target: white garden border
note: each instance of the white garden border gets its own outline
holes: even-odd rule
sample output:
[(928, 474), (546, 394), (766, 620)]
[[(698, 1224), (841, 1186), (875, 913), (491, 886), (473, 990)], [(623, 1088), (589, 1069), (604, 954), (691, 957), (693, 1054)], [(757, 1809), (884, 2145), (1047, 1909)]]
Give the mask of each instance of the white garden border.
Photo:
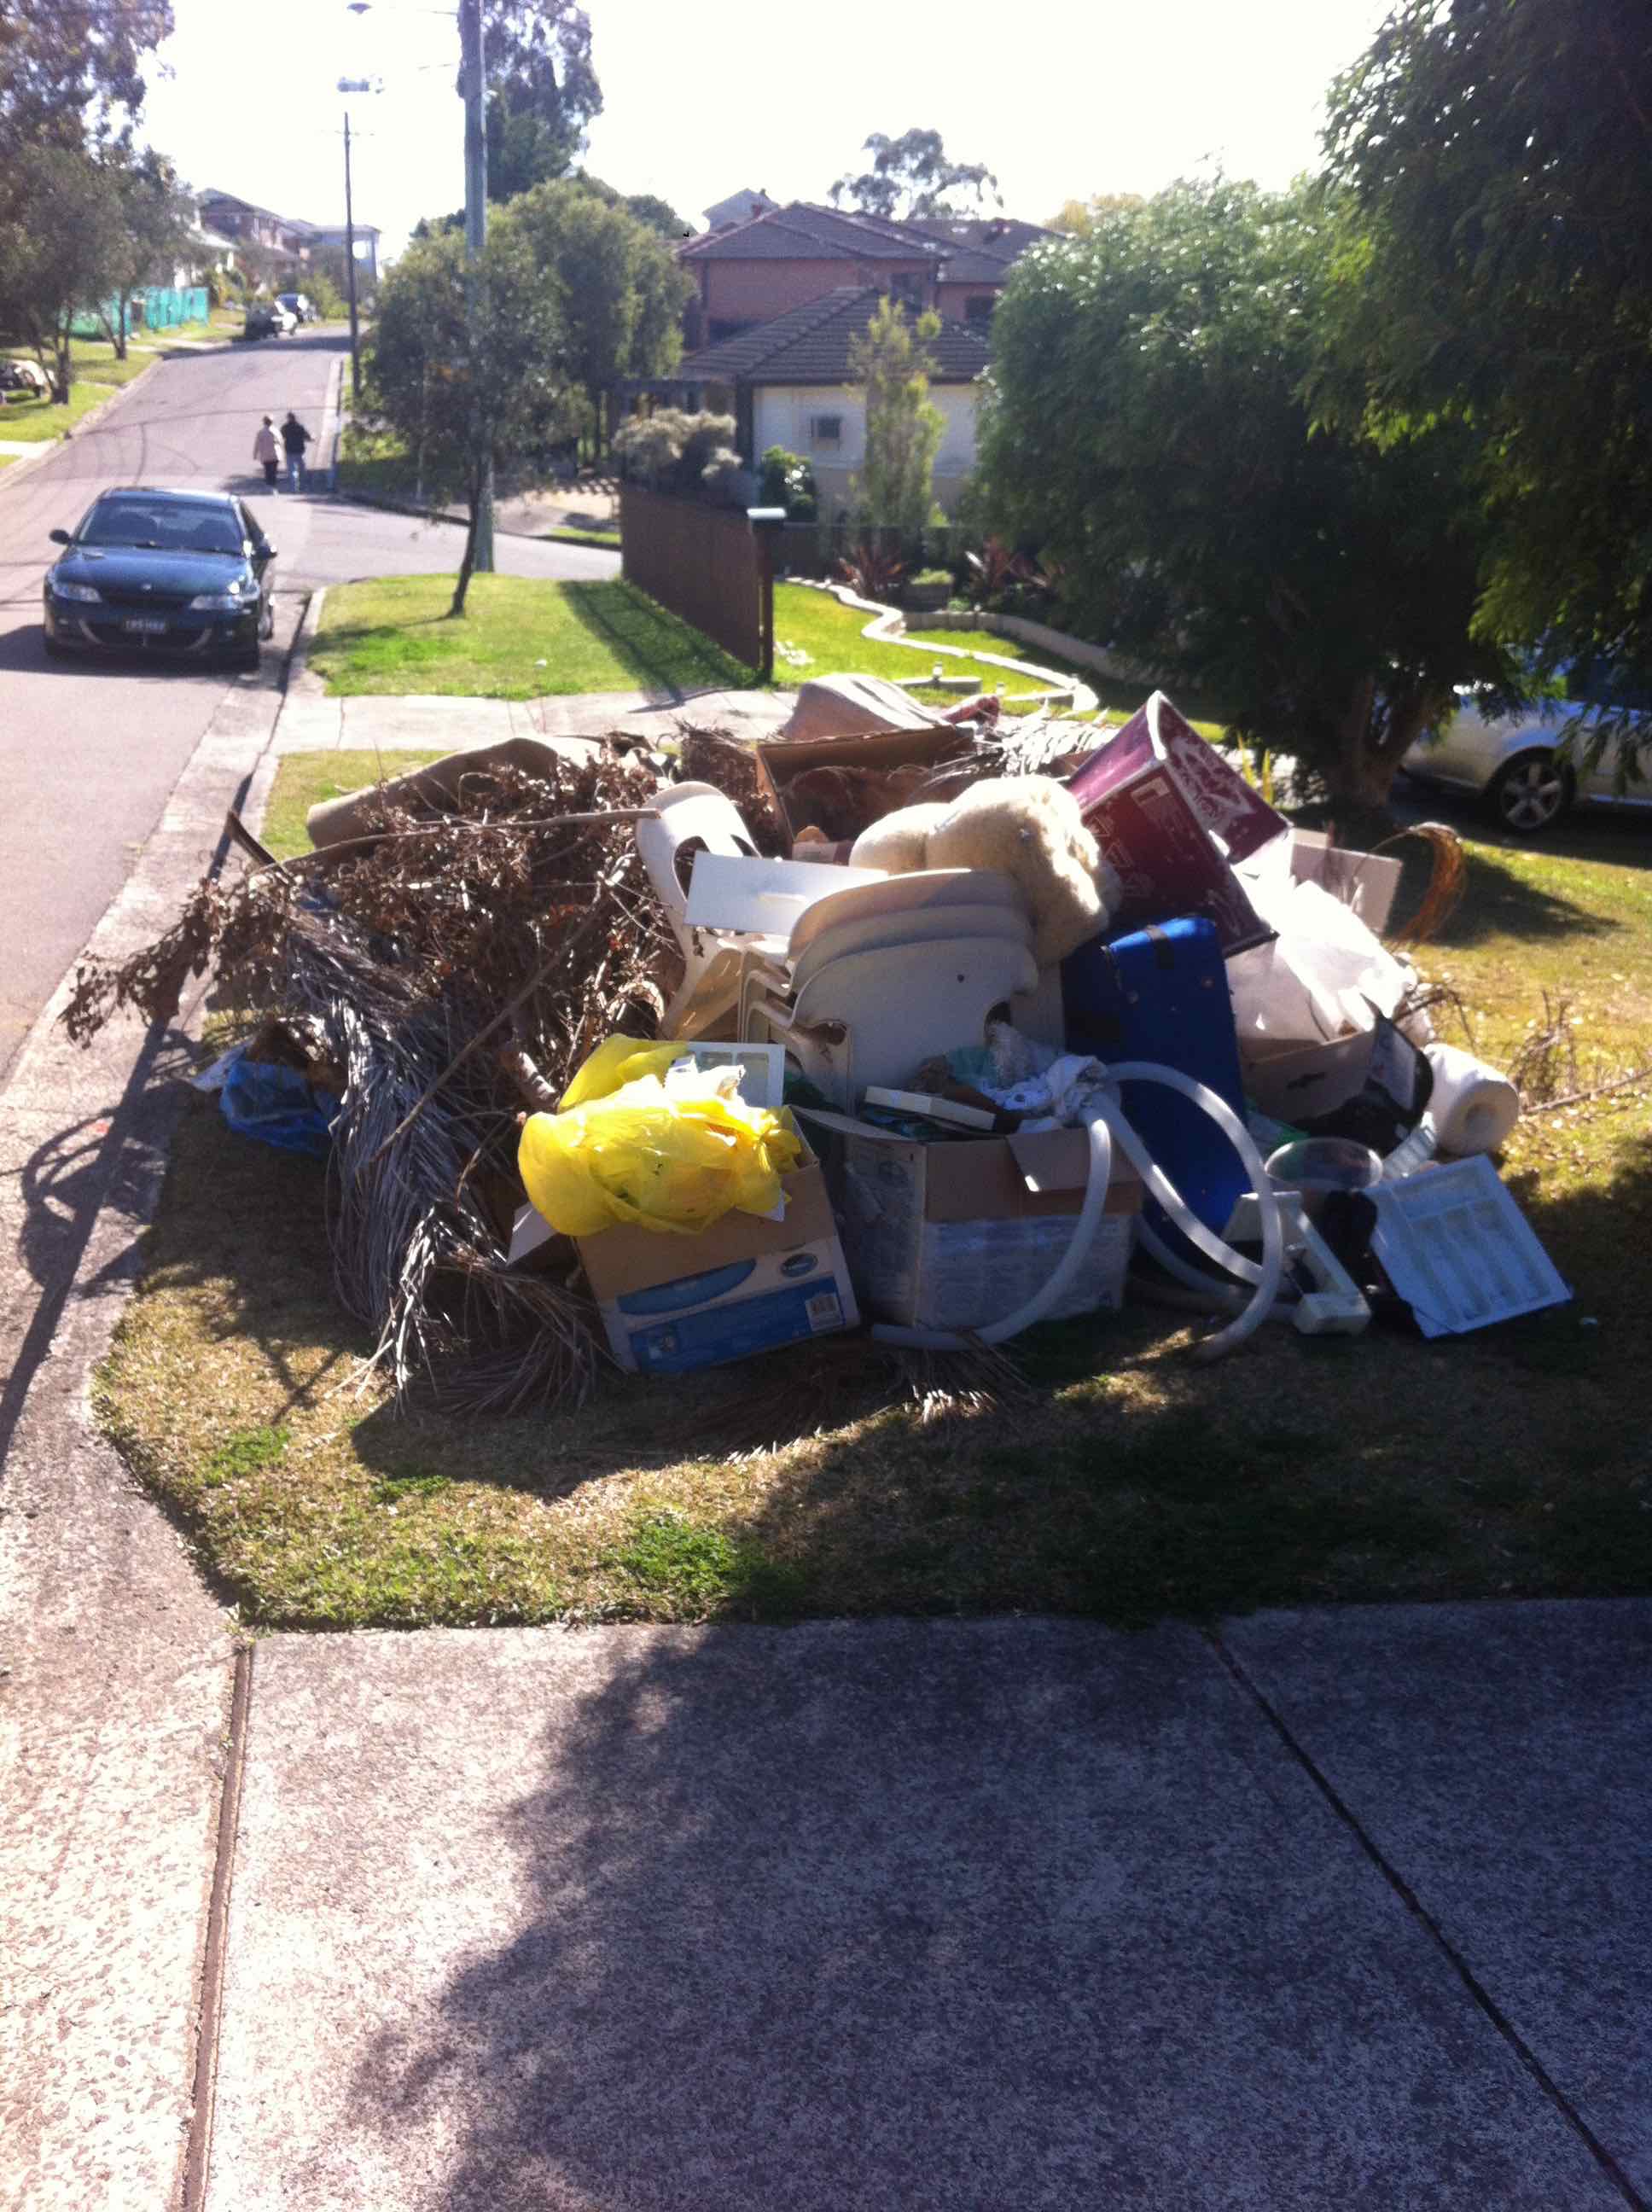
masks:
[[(875, 618), (862, 627), (863, 637), (900, 646), (933, 659), (941, 655), (982, 663), (1034, 679), (1048, 689), (1038, 696), (1048, 705), (1062, 702), (1070, 713), (1081, 714), (1096, 712), (1101, 702), (1087, 685), (1076, 679), (1064, 679), (1052, 671), (1017, 659), (928, 641), (919, 642), (905, 635), (906, 618), (903, 611), (860, 599), (847, 586), (813, 579), (788, 578), (782, 580), (829, 593), (847, 607), (870, 614)], [(952, 621), (937, 620), (936, 627), (977, 626), (974, 615)], [(996, 628), (996, 618), (982, 618), (982, 625)]]

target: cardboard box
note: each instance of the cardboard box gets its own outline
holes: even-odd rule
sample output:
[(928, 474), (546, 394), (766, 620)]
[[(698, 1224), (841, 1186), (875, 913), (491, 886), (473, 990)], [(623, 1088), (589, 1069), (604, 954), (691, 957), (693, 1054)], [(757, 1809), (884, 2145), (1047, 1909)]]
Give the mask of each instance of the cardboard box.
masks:
[(1397, 860), (1331, 845), (1327, 834), (1292, 828), (1290, 856), (1291, 874), (1298, 880), (1312, 880), (1352, 910), (1379, 938), (1388, 924), (1403, 873), (1403, 864)]
[(627, 1371), (670, 1375), (738, 1360), (760, 1352), (859, 1325), (859, 1312), (819, 1163), (806, 1148), (803, 1163), (783, 1180), (785, 1216), (780, 1222), (732, 1210), (692, 1239), (621, 1224), (577, 1243), (615, 1359)]
[[(899, 1325), (951, 1330), (981, 1328), (1017, 1310), (1047, 1281), (1068, 1245), (1088, 1178), (1089, 1139), (1081, 1129), (924, 1144), (900, 1138), (852, 1118), (805, 1109), (799, 1115), (819, 1137), (851, 1273), (868, 1313)], [(1141, 1187), (1131, 1170), (1116, 1161), (1104, 1212), (1087, 1261), (1052, 1318), (1120, 1306), (1141, 1200)]]
[(1278, 1045), (1241, 1040), (1241, 1061), (1246, 1095), (1263, 1113), (1295, 1127), (1332, 1112), (1356, 1097), (1364, 1084), (1372, 1048), (1372, 1031), (1351, 1028), (1337, 1038)]
[[(944, 763), (966, 758), (975, 744), (969, 732), (948, 725), (865, 735), (761, 742), (753, 747), (760, 783), (773, 803), (791, 850), (802, 830), (811, 826), (824, 832), (826, 843), (852, 839), (877, 818), (914, 801), (931, 772)], [(805, 785), (793, 795), (799, 780), (817, 770), (837, 769), (874, 773), (880, 784), (855, 789), (858, 778)], [(956, 795), (944, 787), (921, 792), (926, 799)], [(794, 856), (802, 859), (818, 856), (819, 848), (811, 843)], [(828, 810), (835, 810), (834, 820), (821, 819)]]
[(1086, 823), (1120, 878), (1124, 901), (1109, 922), (1109, 933), (1124, 934), (1185, 915), (1203, 915), (1216, 926), (1224, 954), (1230, 955), (1267, 941), (1273, 933), (1256, 914), (1229, 860), (1251, 857), (1288, 827), (1181, 717), (1163, 694), (1156, 693), (1118, 734), (1086, 758), (1067, 783)]

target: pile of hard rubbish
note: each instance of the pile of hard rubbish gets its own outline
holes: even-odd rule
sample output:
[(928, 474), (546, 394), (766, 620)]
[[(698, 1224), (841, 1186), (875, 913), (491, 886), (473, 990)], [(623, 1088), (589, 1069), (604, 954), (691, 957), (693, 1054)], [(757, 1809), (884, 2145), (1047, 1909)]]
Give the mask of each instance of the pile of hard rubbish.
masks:
[[(164, 939), (123, 967), (82, 972), (65, 1020), (83, 1036), (123, 1004), (170, 1019), (187, 977), (214, 969), (219, 1003), (244, 1015), (244, 1039), (205, 1076), (234, 1127), (326, 1160), (327, 1223), (339, 1296), (376, 1335), (374, 1363), (395, 1384), (475, 1409), (513, 1410), (582, 1395), (604, 1356), (626, 1370), (669, 1375), (863, 1325), (884, 1343), (946, 1353), (1001, 1343), (1040, 1320), (1117, 1310), (1139, 1292), (1210, 1317), (1196, 1356), (1217, 1358), (1270, 1323), (1357, 1335), (1375, 1318), (1435, 1337), (1532, 1311), (1570, 1295), (1491, 1165), (1519, 1111), (1508, 1080), (1435, 1036), (1414, 970), (1387, 945), (1401, 866), (1296, 830), (1157, 693), (1116, 733), (1076, 723), (1000, 721), (991, 700), (938, 717), (872, 678), (806, 685), (784, 731), (756, 746), (688, 727), (662, 743), (619, 737), (468, 752), (313, 811), (311, 854), (276, 863), (240, 832), (255, 862), (232, 883), (203, 882)], [(1455, 839), (1436, 829), (1422, 924), (1438, 920), (1462, 874)]]

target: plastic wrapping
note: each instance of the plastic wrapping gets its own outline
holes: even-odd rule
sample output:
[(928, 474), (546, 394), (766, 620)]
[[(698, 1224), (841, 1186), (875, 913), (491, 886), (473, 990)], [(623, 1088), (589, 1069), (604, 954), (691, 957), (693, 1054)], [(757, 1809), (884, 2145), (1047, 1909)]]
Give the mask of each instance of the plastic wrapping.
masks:
[[(781, 1176), (799, 1164), (803, 1147), (788, 1115), (751, 1106), (739, 1096), (740, 1068), (672, 1066), (682, 1048), (675, 1044), (636, 1048), (633, 1040), (610, 1039), (580, 1070), (558, 1114), (530, 1115), (523, 1129), (518, 1163), (530, 1200), (556, 1231), (588, 1237), (619, 1222), (689, 1237), (697, 1234), (732, 1208), (758, 1215), (774, 1214), (783, 1203)], [(593, 1090), (641, 1061), (644, 1071), (613, 1089)]]

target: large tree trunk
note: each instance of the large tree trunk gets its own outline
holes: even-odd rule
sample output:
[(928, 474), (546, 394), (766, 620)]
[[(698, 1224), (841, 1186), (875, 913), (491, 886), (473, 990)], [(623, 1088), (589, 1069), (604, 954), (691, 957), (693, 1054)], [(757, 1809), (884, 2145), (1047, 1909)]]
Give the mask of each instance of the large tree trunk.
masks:
[(1385, 714), (1378, 715), (1376, 677), (1368, 675), (1355, 686), (1338, 730), (1336, 744), (1322, 767), (1331, 804), (1341, 813), (1379, 814), (1386, 812), (1394, 779), (1401, 758), (1425, 730), (1442, 702), (1424, 696), (1389, 703)]
[(52, 349), (52, 373), (54, 402), (66, 406), (70, 401), (73, 379), (73, 364), (70, 337), (67, 330), (54, 332)]

